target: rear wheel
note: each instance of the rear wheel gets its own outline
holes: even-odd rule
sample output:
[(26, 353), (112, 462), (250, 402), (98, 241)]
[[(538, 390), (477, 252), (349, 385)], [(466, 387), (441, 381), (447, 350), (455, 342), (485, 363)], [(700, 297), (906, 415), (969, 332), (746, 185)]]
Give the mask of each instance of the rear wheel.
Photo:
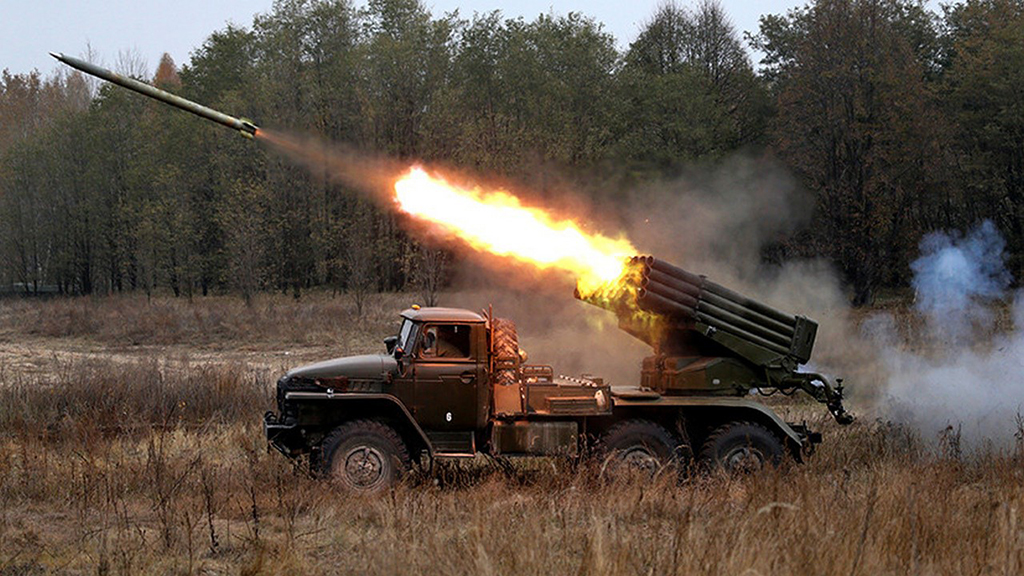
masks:
[(706, 440), (701, 451), (700, 460), (708, 470), (722, 470), (729, 473), (741, 473), (757, 471), (769, 466), (777, 466), (781, 463), (785, 453), (782, 443), (777, 436), (761, 425), (750, 422), (739, 421), (730, 423), (717, 428)]
[(641, 419), (632, 419), (615, 424), (601, 436), (598, 452), (603, 460), (602, 472), (611, 471), (615, 473), (638, 471), (652, 475), (664, 466), (675, 462), (677, 443), (675, 437), (664, 427), (654, 422)]
[(341, 425), (328, 435), (323, 441), (323, 455), (319, 463), (321, 473), (352, 492), (371, 493), (391, 487), (411, 465), (407, 447), (396, 431), (385, 423), (373, 420), (358, 420)]

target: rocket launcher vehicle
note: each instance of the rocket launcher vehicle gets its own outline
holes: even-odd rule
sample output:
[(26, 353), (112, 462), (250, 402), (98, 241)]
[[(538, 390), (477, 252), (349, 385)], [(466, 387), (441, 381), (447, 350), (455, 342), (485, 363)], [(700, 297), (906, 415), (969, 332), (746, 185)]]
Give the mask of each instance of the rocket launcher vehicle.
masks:
[(644, 359), (641, 385), (662, 394), (693, 395), (745, 395), (754, 390), (769, 394), (774, 390), (787, 393), (800, 389), (826, 405), (839, 424), (849, 424), (854, 418), (844, 410), (842, 382), (816, 373), (798, 372), (797, 368), (810, 360), (818, 324), (807, 317), (791, 315), (737, 293), (708, 279), (651, 256), (635, 256), (629, 260), (621, 285), (614, 290), (583, 296), (577, 291), (576, 298), (616, 313), (620, 328), (653, 347), (656, 355)]
[(239, 131), (244, 137), (253, 138), (260, 129), (247, 119), (233, 117), (142, 82), (126, 77), (94, 64), (60, 53), (51, 52), (50, 55), (65, 64), (91, 75), (121, 86), (136, 92), (228, 127)]

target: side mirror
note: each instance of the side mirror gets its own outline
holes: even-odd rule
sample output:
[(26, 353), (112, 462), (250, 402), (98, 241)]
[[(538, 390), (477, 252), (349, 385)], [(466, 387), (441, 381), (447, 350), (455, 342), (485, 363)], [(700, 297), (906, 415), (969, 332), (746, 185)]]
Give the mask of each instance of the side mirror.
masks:
[(396, 348), (399, 337), (397, 335), (393, 335), (388, 337), (383, 340), (386, 346), (387, 353), (391, 354), (395, 353)]

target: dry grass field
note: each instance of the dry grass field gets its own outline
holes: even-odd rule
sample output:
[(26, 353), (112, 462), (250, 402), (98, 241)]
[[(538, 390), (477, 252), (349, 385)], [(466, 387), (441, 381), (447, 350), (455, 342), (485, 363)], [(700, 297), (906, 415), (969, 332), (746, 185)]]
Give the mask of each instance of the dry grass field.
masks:
[(313, 294), (300, 302), (266, 295), (250, 310), (234, 299), (152, 300), (132, 297), (0, 302), (0, 576), (56, 574), (835, 574), (1021, 574), (1024, 570), (1024, 459), (1020, 446), (1007, 452), (966, 452), (953, 433), (936, 445), (895, 424), (865, 419), (843, 430), (825, 418), (821, 407), (781, 407), (806, 414), (825, 434), (824, 443), (808, 463), (740, 478), (662, 473), (653, 479), (605, 479), (591, 466), (543, 460), (502, 467), (485, 460), (414, 474), (395, 490), (375, 497), (357, 499), (307, 477), (279, 455), (266, 452), (259, 416), (272, 406), (271, 385), (284, 368), (330, 356), (378, 350), (406, 297), (379, 297), (359, 319), (346, 299)]

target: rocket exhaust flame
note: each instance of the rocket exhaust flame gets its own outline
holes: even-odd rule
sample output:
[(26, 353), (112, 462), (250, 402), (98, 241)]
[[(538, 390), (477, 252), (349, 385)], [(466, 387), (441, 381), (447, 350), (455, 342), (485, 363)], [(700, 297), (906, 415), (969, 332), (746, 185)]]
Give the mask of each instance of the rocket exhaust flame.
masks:
[(583, 231), (579, 224), (569, 219), (560, 219), (540, 209), (523, 206), (519, 199), (504, 191), (485, 191), (478, 188), (463, 188), (431, 175), (419, 167), (414, 167), (394, 183), (395, 201), (401, 211), (428, 222), (457, 237), (476, 250), (503, 256), (547, 270), (552, 269), (568, 272), (575, 276), (579, 292), (587, 296), (617, 281), (625, 272), (628, 258), (636, 253), (636, 249), (624, 238), (615, 239)]

